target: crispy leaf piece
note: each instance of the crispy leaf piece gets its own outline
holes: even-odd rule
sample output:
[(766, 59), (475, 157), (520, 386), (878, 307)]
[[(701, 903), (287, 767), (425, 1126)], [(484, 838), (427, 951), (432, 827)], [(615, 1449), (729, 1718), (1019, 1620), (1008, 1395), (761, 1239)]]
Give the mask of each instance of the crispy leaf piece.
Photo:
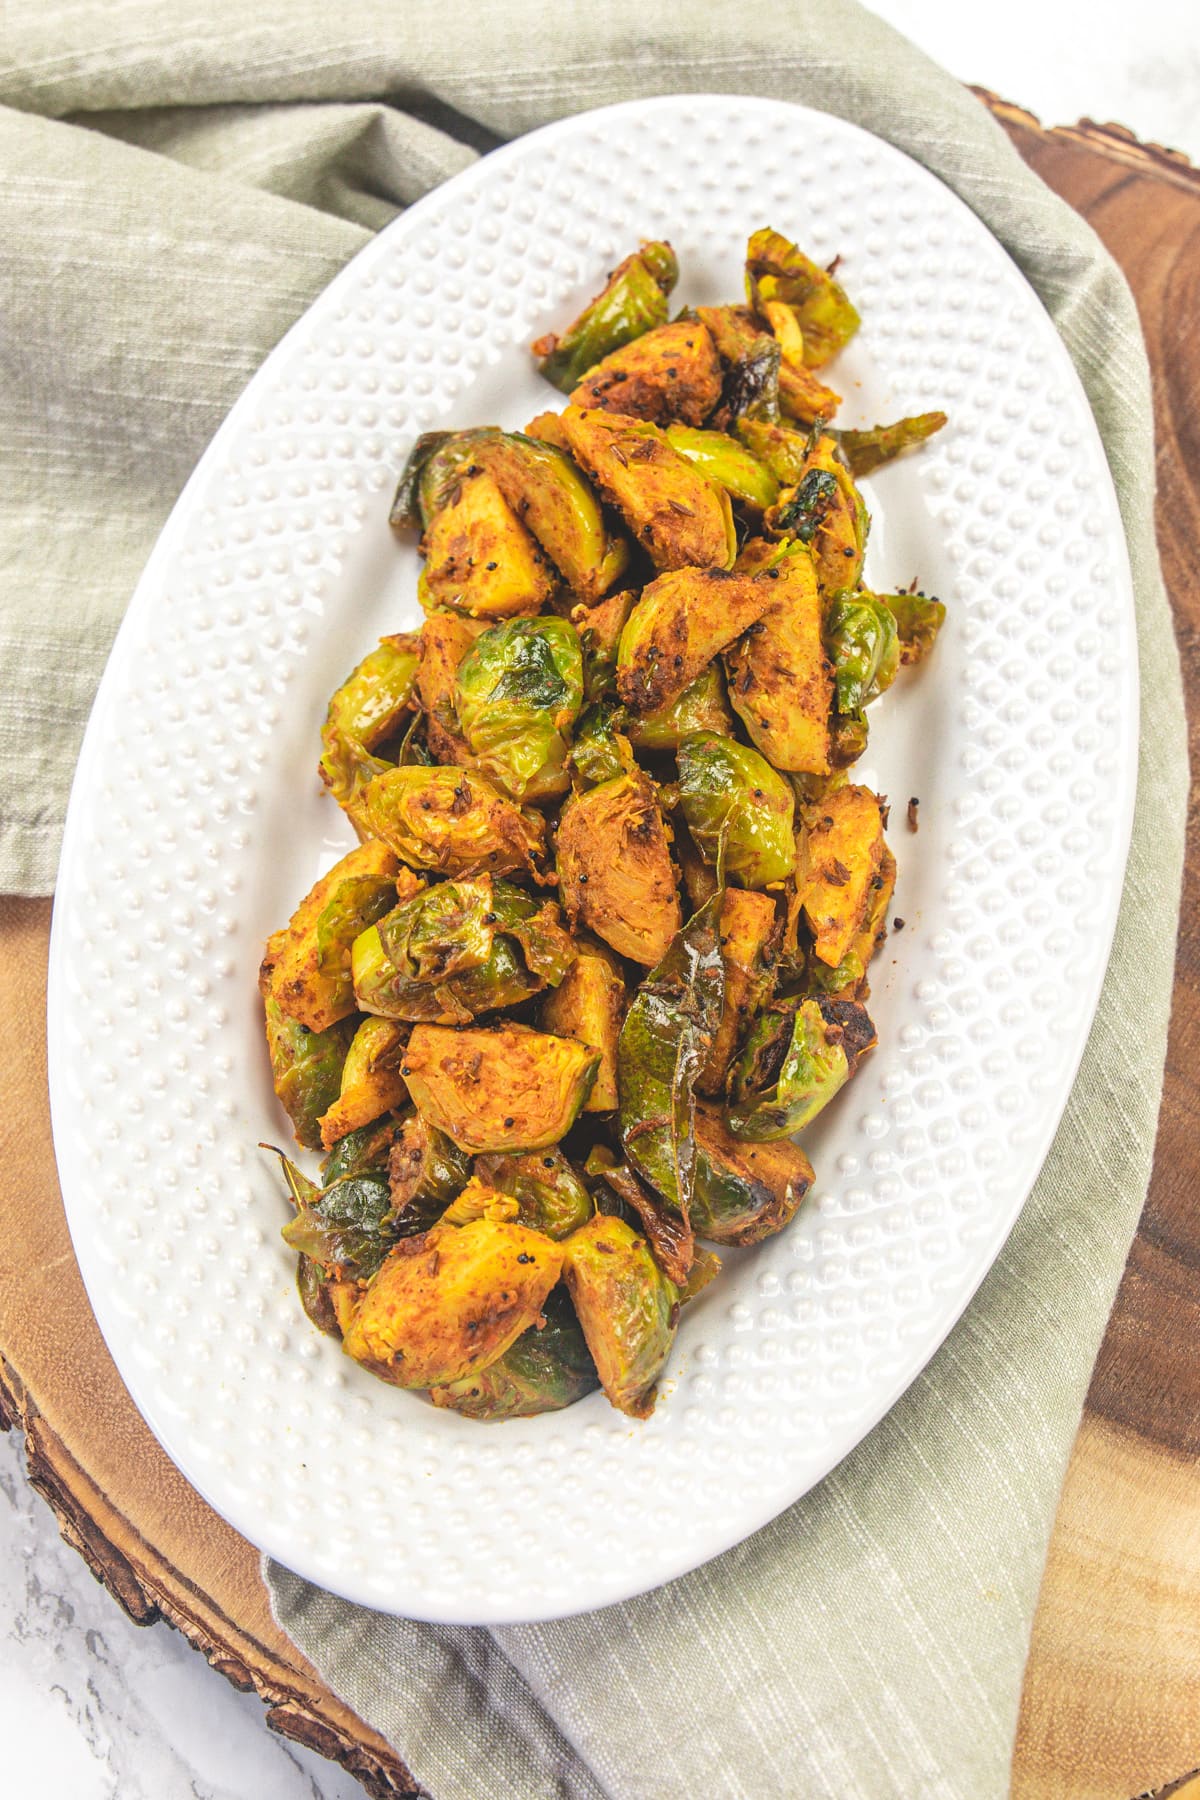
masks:
[(766, 303), (781, 302), (791, 308), (803, 337), (803, 358), (809, 368), (821, 368), (855, 335), (860, 323), (859, 316), (838, 281), (779, 233), (767, 227), (754, 233), (749, 240), (746, 261), (746, 286), (751, 305), (765, 316)]
[(664, 958), (640, 987), (621, 1030), (618, 1053), (620, 1104), (618, 1119), (620, 1137), (630, 1163), (645, 1180), (686, 1216), (693, 1190), (695, 1146), (692, 1126), (695, 1088), (718, 1030), (724, 1001), (725, 981), (719, 926), (724, 890), (719, 890), (674, 936)]
[(895, 621), (899, 643), (900, 662), (902, 666), (914, 665), (922, 661), (932, 650), (947, 615), (943, 602), (920, 593), (901, 593), (876, 596), (880, 603), (889, 609)]
[(946, 425), (948, 416), (939, 410), (906, 417), (887, 425), (879, 425), (864, 429), (846, 429), (839, 432), (839, 441), (852, 473), (857, 477), (868, 475), (909, 448), (918, 446)]
[(667, 300), (678, 278), (678, 264), (669, 243), (649, 240), (621, 262), (610, 275), (603, 291), (595, 297), (560, 337), (550, 333), (539, 339), (531, 346), (543, 377), (568, 394), (596, 362), (667, 320)]

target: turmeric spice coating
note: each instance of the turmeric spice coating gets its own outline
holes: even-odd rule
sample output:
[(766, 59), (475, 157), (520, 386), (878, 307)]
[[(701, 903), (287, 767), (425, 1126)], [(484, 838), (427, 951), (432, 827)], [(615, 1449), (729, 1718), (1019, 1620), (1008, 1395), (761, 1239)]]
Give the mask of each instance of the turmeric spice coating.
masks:
[(842, 282), (771, 227), (749, 238), (742, 293), (722, 305), (668, 307), (680, 270), (670, 243), (648, 240), (630, 252), (576, 319), (533, 345), (548, 403), (520, 432), (491, 424), (425, 433), (410, 449), (388, 517), (419, 551), (422, 628), (381, 638), (334, 691), (321, 733), (319, 776), (359, 841), (321, 877), (267, 944), (260, 974), (271, 1082), (301, 1147), (325, 1153), (318, 1175), (280, 1154), (293, 1212), (285, 1228), (305, 1312), (364, 1371), (474, 1422), (520, 1418), (601, 1397), (635, 1421), (651, 1415), (684, 1309), (734, 1257), (789, 1225), (815, 1178), (796, 1135), (839, 1096), (876, 1040), (867, 1002), (896, 880), (886, 800), (849, 773), (868, 743), (868, 708), (935, 644), (946, 609), (896, 569), (888, 592), (864, 584), (869, 512), (859, 485), (947, 424), (940, 412), (848, 429), (837, 424), (844, 380), (828, 368), (860, 323)]

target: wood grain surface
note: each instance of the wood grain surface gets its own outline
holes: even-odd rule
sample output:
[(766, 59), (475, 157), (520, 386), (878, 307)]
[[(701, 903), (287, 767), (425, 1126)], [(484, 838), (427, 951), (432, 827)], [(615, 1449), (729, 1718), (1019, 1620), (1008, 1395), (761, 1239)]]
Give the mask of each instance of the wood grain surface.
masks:
[[(1200, 1282), (1200, 1100), (1200, 834), (1195, 804), (1162, 1123), (1150, 1195), (1103, 1348), (1065, 1486), (1034, 1631), (1014, 1767), (1014, 1800), (1133, 1800), (1200, 1768)], [(0, 1008), (29, 1052), (0, 1118), (0, 1228), (10, 1252), (0, 1261), (0, 1424), (24, 1431), (31, 1479), (54, 1508), (62, 1531), (134, 1620), (170, 1619), (234, 1683), (262, 1695), (272, 1727), (343, 1762), (376, 1797), (417, 1791), (396, 1754), (332, 1694), (271, 1618), (254, 1550), (203, 1503), (158, 1447), (126, 1395), (93, 1321), (70, 1248), (56, 1183), (41, 1055), (49, 902), (0, 900)], [(1154, 373), (1159, 445), (1159, 537), (1183, 652), (1192, 733), (1200, 720), (1200, 272), (1200, 174), (1172, 153), (1140, 144), (1120, 128), (1088, 124), (1046, 132), (1028, 115), (982, 94), (1037, 171), (1088, 218), (1125, 269), (1140, 307)]]

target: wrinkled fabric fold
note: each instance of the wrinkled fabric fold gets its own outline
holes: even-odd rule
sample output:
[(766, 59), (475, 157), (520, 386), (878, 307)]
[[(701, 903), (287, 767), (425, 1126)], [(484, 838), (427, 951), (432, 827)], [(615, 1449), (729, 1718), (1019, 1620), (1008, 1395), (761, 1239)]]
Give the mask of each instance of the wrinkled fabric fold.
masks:
[(1120, 919), (1099, 1010), (1063, 1122), (1036, 1187), (1003, 1253), (947, 1343), (885, 1421), (812, 1493), (743, 1545), (653, 1594), (579, 1619), (492, 1631), (432, 1627), (364, 1612), (266, 1565), (275, 1614), (337, 1692), (388, 1737), (435, 1800), (673, 1800), (681, 1794), (743, 1799), (989, 1800), (1006, 1792), (1023, 1665), (1049, 1529), (1091, 1368), (1147, 1185), (1161, 1085), (1182, 852), (1186, 765), (1178, 665), (1153, 537), (1153, 443), (1148, 373), (1131, 297), (1093, 233), (1024, 167), (994, 122), (963, 88), (851, 0), (750, 11), (722, 0), (676, 9), (623, 0), (602, 7), (487, 0), (461, 22), (424, 0), (386, 11), (376, 5), (84, 4), (10, 7), (0, 28), (0, 207), (5, 227), (0, 525), (0, 884), (27, 893), (50, 888), (71, 766), (109, 641), (162, 521), (209, 437), (263, 356), (373, 229), (497, 141), (581, 108), (658, 92), (746, 92), (799, 101), (856, 121), (927, 164), (981, 216), (1033, 283), (1062, 333), (1097, 417), (1117, 486), (1134, 572), (1143, 710), (1137, 809)]

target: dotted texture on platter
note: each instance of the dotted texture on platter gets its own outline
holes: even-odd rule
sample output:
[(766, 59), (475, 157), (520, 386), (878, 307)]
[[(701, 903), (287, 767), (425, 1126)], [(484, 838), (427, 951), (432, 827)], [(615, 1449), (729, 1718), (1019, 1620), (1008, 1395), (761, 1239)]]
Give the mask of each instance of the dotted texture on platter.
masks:
[[(1136, 757), (1136, 667), (1129, 574), (1110, 479), (1084, 395), (1048, 318), (1006, 255), (946, 188), (891, 148), (833, 118), (774, 103), (709, 98), (641, 103), (563, 122), (485, 160), (380, 234), (268, 358), (200, 464), (148, 565), (108, 668), (80, 763), (61, 871), (52, 954), (51, 1070), (57, 1152), (73, 1240), (102, 1329), (132, 1395), (169, 1452), (208, 1499), (254, 1542), (320, 1583), (367, 1604), (427, 1618), (483, 1622), (548, 1616), (607, 1603), (665, 1580), (738, 1541), (811, 1486), (851, 1448), (930, 1357), (991, 1263), (1029, 1191), (1060, 1115), (1098, 995), (1122, 882)], [(263, 939), (350, 840), (313, 776), (324, 699), (380, 632), (416, 624), (415, 556), (390, 537), (385, 516), (395, 475), (417, 433), (443, 423), (519, 422), (559, 399), (530, 373), (527, 343), (566, 319), (638, 236), (669, 236), (682, 261), (680, 300), (737, 299), (746, 235), (770, 222), (840, 270), (865, 324), (833, 371), (852, 424), (943, 405), (952, 422), (925, 450), (866, 484), (874, 520), (868, 575), (882, 586), (919, 579), (948, 602), (950, 619), (933, 661), (876, 706), (863, 778), (891, 793), (904, 919), (872, 974), (880, 1046), (808, 1140), (818, 1182), (794, 1226), (756, 1251), (727, 1253), (724, 1275), (686, 1312), (653, 1420), (635, 1426), (596, 1396), (560, 1415), (488, 1427), (461, 1420), (361, 1373), (302, 1314), (280, 1228), (288, 1213), (261, 1139), (287, 1141), (266, 1071), (254, 977)], [(921, 796), (919, 835), (903, 824), (908, 795)], [(797, 200), (796, 168), (822, 169)]]

